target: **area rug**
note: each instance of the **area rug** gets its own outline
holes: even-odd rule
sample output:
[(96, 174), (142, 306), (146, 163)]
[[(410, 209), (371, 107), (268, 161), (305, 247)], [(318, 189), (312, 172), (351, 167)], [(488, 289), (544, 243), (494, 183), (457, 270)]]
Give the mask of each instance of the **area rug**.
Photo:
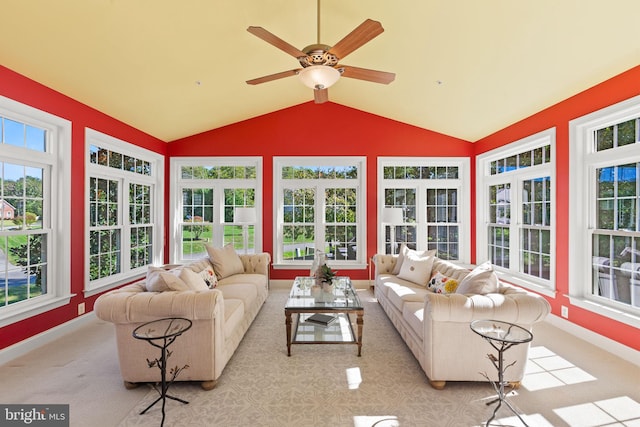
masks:
[[(359, 294), (365, 308), (362, 356), (358, 358), (356, 345), (293, 345), (291, 357), (287, 357), (284, 315), (284, 306), (288, 291), (272, 290), (267, 301), (222, 374), (215, 389), (206, 392), (194, 383), (175, 383), (169, 393), (187, 400), (188, 405), (167, 399), (165, 426), (263, 426), (268, 427), (297, 426), (365, 427), (418, 426), (480, 426), (488, 419), (492, 408), (485, 403), (496, 395), (490, 384), (469, 382), (449, 383), (440, 391), (433, 389), (417, 362), (393, 327), (369, 290), (360, 290)], [(152, 389), (119, 426), (159, 426), (162, 407), (158, 404), (143, 415), (138, 414), (157, 397), (157, 392)], [(497, 416), (508, 417), (513, 414), (501, 410)]]

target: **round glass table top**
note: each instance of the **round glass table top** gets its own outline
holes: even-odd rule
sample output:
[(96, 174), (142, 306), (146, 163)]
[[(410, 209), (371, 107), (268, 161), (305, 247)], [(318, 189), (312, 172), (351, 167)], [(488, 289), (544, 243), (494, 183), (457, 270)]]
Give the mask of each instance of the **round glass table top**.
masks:
[(155, 320), (139, 326), (133, 332), (133, 337), (138, 339), (151, 340), (175, 337), (180, 335), (189, 329), (192, 325), (192, 321), (184, 318), (165, 318), (163, 319)]
[(527, 330), (517, 325), (508, 322), (493, 320), (476, 320), (471, 323), (470, 326), (473, 331), (484, 338), (503, 342), (516, 344), (529, 342), (533, 339), (533, 335)]

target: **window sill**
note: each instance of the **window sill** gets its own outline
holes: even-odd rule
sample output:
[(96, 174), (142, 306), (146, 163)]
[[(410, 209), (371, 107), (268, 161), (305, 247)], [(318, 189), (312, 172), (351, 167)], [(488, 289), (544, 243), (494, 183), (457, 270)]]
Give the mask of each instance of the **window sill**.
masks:
[(636, 314), (633, 314), (611, 306), (589, 299), (582, 297), (568, 295), (571, 304), (586, 310), (637, 328), (640, 328), (640, 316)]
[(36, 300), (22, 303), (17, 303), (3, 308), (2, 314), (0, 320), (0, 328), (35, 316), (69, 304), (70, 300), (76, 294), (67, 294), (59, 297), (45, 297), (40, 301), (36, 302)]
[(84, 290), (84, 294), (85, 298), (93, 296), (107, 291), (126, 284), (133, 283), (144, 278), (145, 275), (136, 274), (129, 277), (124, 278), (92, 287)]
[(546, 286), (541, 285), (535, 282), (504, 272), (496, 271), (496, 273), (501, 281), (516, 285), (536, 293), (555, 299), (557, 294), (556, 290), (550, 288)]
[[(340, 271), (343, 270), (363, 270), (369, 268), (369, 267), (366, 263), (362, 264), (358, 263), (346, 264), (332, 264), (330, 261), (328, 264), (332, 269)], [(309, 270), (311, 266), (309, 262), (308, 264), (273, 264), (272, 266), (274, 270)]]

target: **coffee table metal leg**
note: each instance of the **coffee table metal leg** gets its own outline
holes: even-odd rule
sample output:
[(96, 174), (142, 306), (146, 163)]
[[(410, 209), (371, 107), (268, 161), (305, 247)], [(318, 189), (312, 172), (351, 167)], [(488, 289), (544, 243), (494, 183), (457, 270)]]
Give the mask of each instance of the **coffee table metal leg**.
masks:
[(291, 346), (292, 338), (291, 334), (292, 320), (292, 313), (285, 310), (285, 317), (287, 340), (287, 355), (291, 357)]
[(361, 355), (362, 342), (363, 322), (363, 312), (357, 312), (357, 336), (358, 354), (359, 358)]

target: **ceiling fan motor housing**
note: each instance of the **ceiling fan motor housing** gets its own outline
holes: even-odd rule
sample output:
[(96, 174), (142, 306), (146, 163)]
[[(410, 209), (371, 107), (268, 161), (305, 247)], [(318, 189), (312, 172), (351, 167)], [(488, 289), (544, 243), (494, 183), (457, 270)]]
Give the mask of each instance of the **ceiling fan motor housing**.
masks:
[(301, 65), (306, 68), (306, 67), (316, 65), (324, 65), (332, 67), (338, 64), (339, 58), (334, 55), (329, 53), (331, 46), (320, 44), (313, 44), (304, 48), (303, 51), (308, 56), (299, 58), (298, 59)]

